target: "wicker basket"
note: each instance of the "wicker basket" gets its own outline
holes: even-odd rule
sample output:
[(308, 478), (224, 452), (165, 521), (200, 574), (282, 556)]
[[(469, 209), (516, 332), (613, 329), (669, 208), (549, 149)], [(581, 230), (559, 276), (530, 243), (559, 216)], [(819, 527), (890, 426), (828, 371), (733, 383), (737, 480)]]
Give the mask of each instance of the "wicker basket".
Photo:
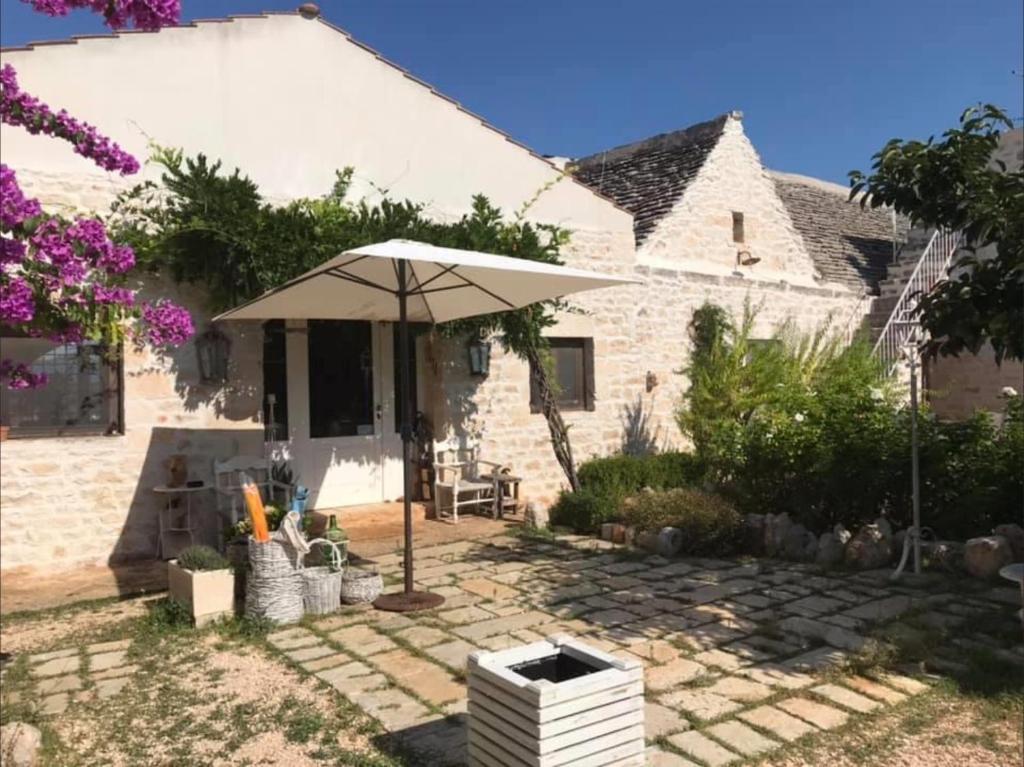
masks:
[(250, 569), (246, 584), (246, 613), (247, 617), (264, 618), (279, 623), (295, 623), (302, 619), (304, 582), (302, 574), (304, 553), (295, 548), (287, 538), (279, 537), (275, 537), (264, 543), (257, 542), (250, 536), (248, 550)]
[(282, 624), (295, 623), (301, 620), (303, 613), (304, 580), (301, 571), (297, 571), (290, 575), (269, 579), (250, 576), (247, 583), (245, 610), (247, 618), (263, 618)]
[(345, 573), (341, 585), (341, 601), (347, 604), (372, 603), (383, 591), (383, 581), (381, 576), (378, 572), (348, 568)]
[(310, 545), (321, 544), (329, 548), (331, 555), (331, 566), (304, 567), (302, 574), (304, 584), (303, 601), (305, 612), (313, 614), (325, 614), (338, 610), (340, 606), (340, 598), (343, 576), (344, 560), (338, 546), (330, 541), (321, 538), (310, 541)]
[(263, 579), (268, 579), (293, 575), (303, 568), (302, 554), (287, 542), (277, 539), (272, 539), (264, 543), (257, 542), (250, 536), (248, 549), (251, 577)]

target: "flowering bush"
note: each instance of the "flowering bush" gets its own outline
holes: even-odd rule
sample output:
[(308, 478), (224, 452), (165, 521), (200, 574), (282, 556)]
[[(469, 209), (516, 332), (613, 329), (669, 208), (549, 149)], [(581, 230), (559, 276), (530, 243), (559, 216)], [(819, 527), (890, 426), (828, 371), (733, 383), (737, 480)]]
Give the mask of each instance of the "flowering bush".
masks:
[(66, 16), (72, 9), (89, 9), (102, 14), (108, 26), (114, 29), (119, 29), (130, 26), (145, 30), (156, 30), (164, 26), (176, 24), (180, 15), (180, 0), (22, 0), (32, 5), (35, 10), (54, 17)]
[[(163, 299), (151, 304), (138, 300), (135, 290), (124, 285), (125, 275), (136, 264), (133, 248), (113, 242), (103, 222), (90, 218), (67, 219), (43, 214), (39, 201), (25, 197), (11, 168), (0, 163), (0, 327), (60, 343), (78, 342), (88, 338), (115, 345), (129, 333), (138, 342), (160, 347), (183, 344), (193, 333), (192, 320), (185, 310)], [(131, 175), (139, 170), (139, 162), (92, 126), (72, 117), (64, 110), (55, 111), (20, 88), (13, 66), (0, 67), (0, 121), (35, 133), (63, 139), (73, 144), (75, 152), (106, 170)], [(35, 9), (53, 16), (65, 16), (72, 8), (89, 8), (102, 14), (113, 29), (131, 25), (145, 30), (176, 22), (181, 8), (178, 0), (30, 0)], [(0, 363), (0, 378), (10, 388), (28, 388), (46, 384), (46, 378), (23, 364), (4, 359)]]

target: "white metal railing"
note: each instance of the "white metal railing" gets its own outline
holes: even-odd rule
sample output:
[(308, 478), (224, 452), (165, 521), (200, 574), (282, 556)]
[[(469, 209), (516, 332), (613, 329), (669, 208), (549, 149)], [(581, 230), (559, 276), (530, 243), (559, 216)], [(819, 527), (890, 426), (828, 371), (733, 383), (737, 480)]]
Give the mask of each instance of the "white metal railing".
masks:
[(962, 232), (941, 230), (935, 232), (918, 261), (872, 351), (884, 364), (886, 370), (891, 373), (899, 361), (907, 343), (920, 341), (920, 325), (915, 313), (920, 297), (927, 294), (940, 282), (945, 280), (954, 256), (963, 243)]

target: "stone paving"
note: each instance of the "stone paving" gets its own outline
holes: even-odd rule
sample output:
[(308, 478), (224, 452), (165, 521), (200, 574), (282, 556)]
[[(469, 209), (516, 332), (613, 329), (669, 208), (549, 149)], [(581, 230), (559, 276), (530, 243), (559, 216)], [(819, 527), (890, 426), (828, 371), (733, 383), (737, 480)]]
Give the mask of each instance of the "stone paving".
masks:
[(79, 648), (62, 649), (29, 656), (29, 674), (32, 681), (32, 692), (37, 697), (40, 714), (57, 715), (63, 713), (71, 702), (110, 698), (120, 692), (128, 683), (138, 668), (127, 661), (130, 639), (88, 645), (82, 652)]
[[(605, 542), (569, 535), (549, 544), (506, 536), (421, 548), (417, 552), (417, 586), (446, 596), (446, 603), (436, 611), (405, 616), (357, 608), (270, 635), (271, 643), (379, 720), (395, 739), (423, 754), (424, 764), (459, 763), (465, 743), (465, 661), (475, 648), (495, 650), (538, 640), (553, 633), (570, 633), (606, 651), (642, 659), (646, 668), (648, 764), (681, 767), (725, 765), (765, 755), (787, 743), (848, 724), (852, 717), (884, 710), (928, 689), (927, 683), (897, 673), (875, 680), (838, 671), (853, 653), (868, 648), (870, 630), (911, 613), (946, 626), (1013, 603), (1013, 590), (996, 588), (975, 595), (950, 592), (941, 578), (925, 578), (914, 587), (887, 583), (888, 572), (824, 575), (814, 567), (790, 563), (700, 559), (672, 560), (613, 549)], [(401, 575), (401, 555), (389, 554), (374, 560), (385, 576)], [(1024, 667), (1024, 646), (1005, 651)]]
[[(421, 764), (460, 764), (464, 761), (467, 701), (464, 673), (467, 656), (476, 649), (501, 649), (559, 633), (573, 634), (603, 650), (644, 661), (648, 763), (657, 767), (715, 767), (758, 758), (788, 744), (903, 703), (929, 686), (910, 676), (891, 673), (872, 679), (843, 670), (844, 660), (869, 646), (873, 628), (913, 630), (899, 619), (913, 616), (920, 625), (950, 627), (991, 611), (1011, 612), (1019, 596), (1013, 589), (995, 588), (955, 591), (940, 577), (892, 586), (881, 572), (824, 575), (811, 566), (769, 561), (753, 563), (711, 559), (673, 560), (610, 549), (610, 544), (573, 535), (548, 544), (502, 535), (479, 541), (461, 541), (417, 550), (417, 585), (447, 597), (439, 610), (407, 615), (380, 612), (364, 605), (273, 632), (267, 640), (283, 658), (332, 687), (381, 723), (389, 739), (420, 755)], [(128, 640), (37, 654), (29, 657), (31, 681), (43, 714), (58, 715), (72, 702), (117, 695), (138, 669), (130, 663)], [(980, 645), (1024, 668), (1024, 646), (994, 647), (980, 634), (959, 641)], [(373, 560), (381, 572), (396, 582), (401, 571), (401, 555), (388, 553)]]

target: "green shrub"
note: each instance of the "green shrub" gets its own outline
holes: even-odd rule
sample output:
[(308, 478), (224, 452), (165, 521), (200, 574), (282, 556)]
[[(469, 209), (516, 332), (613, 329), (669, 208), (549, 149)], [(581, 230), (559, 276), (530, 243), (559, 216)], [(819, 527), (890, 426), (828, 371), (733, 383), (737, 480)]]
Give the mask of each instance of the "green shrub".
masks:
[(618, 514), (618, 501), (610, 497), (600, 495), (587, 489), (574, 493), (562, 490), (557, 501), (550, 509), (550, 520), (552, 525), (572, 528), (576, 533), (586, 534), (596, 532), (602, 523), (612, 521)]
[(178, 565), (184, 569), (192, 571), (206, 571), (226, 569), (230, 567), (229, 561), (213, 548), (203, 545), (192, 545), (182, 550), (177, 557)]
[[(852, 529), (885, 513), (900, 527), (911, 523), (911, 418), (900, 383), (886, 377), (869, 345), (861, 341), (843, 347), (824, 328), (808, 336), (783, 325), (770, 344), (756, 344), (751, 337), (756, 311), (747, 306), (742, 323), (734, 324), (720, 308), (708, 304), (696, 312), (690, 328), (695, 347), (686, 371), (691, 382), (677, 413), (679, 427), (695, 442), (695, 464), (705, 469), (706, 482), (715, 486), (743, 512), (788, 512), (793, 519), (818, 532), (839, 522)], [(1024, 498), (1024, 408), (1018, 395), (1007, 401), (1007, 416), (1001, 429), (983, 413), (960, 423), (939, 423), (923, 406), (919, 422), (922, 522), (940, 537), (961, 539), (989, 532), (995, 524), (1018, 521)]]
[(674, 452), (641, 456), (619, 455), (592, 459), (583, 463), (578, 470), (578, 476), (582, 487), (600, 495), (621, 498), (647, 487), (655, 489), (667, 489), (695, 484), (700, 481), (702, 471), (698, 460), (693, 454)]
[(718, 495), (694, 488), (677, 488), (672, 490), (642, 492), (625, 501), (622, 508), (623, 522), (644, 531), (656, 532), (665, 527), (676, 527), (682, 531), (683, 547), (681, 553), (695, 555), (718, 555), (727, 554), (735, 550), (742, 530), (742, 516), (726, 499)]

